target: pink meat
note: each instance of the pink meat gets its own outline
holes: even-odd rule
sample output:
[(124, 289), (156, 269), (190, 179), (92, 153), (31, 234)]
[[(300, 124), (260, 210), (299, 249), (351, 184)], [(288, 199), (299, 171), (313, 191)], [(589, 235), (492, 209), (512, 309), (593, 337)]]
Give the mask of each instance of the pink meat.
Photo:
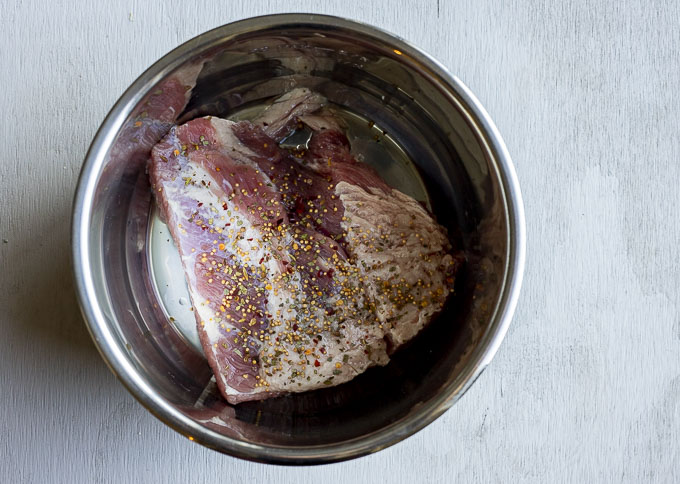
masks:
[[(237, 123), (213, 117), (199, 118), (175, 128), (153, 149), (149, 172), (155, 196), (181, 256), (196, 316), (201, 343), (222, 394), (231, 404), (343, 383), (374, 365), (384, 365), (389, 361), (387, 340), (396, 348), (417, 333), (441, 309), (449, 293), (454, 269), (445, 232), (414, 200), (389, 188), (373, 169), (351, 157), (349, 143), (333, 117), (321, 109), (323, 98), (303, 88), (282, 96), (255, 121)], [(303, 122), (314, 131), (307, 152), (290, 152), (279, 147), (278, 142)], [(429, 239), (403, 232), (416, 228), (428, 234)]]

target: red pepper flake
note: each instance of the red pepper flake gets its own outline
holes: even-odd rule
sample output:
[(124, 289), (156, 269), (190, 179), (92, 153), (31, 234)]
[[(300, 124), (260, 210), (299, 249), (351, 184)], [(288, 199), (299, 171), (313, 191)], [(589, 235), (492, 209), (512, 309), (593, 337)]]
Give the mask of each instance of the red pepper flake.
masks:
[(321, 347), (319, 350), (322, 354), (326, 354), (326, 350), (325, 347)]
[(297, 324), (293, 324), (292, 329), (294, 330), (292, 331), (297, 331), (299, 327), (298, 326)]
[(263, 257), (259, 260), (258, 264), (262, 264), (264, 260), (264, 257)]
[(252, 238), (249, 238), (245, 240), (249, 241), (252, 241), (254, 239)]
[(289, 264), (289, 262), (285, 260), (283, 260), (282, 263), (284, 266)]
[(203, 204), (204, 203), (200, 202), (196, 205), (199, 207), (203, 206)]
[(226, 202), (222, 204), (222, 208), (225, 210), (229, 209), (228, 208), (227, 204)]
[(317, 367), (321, 366), (320, 365), (320, 362), (317, 360), (314, 361), (314, 366)]

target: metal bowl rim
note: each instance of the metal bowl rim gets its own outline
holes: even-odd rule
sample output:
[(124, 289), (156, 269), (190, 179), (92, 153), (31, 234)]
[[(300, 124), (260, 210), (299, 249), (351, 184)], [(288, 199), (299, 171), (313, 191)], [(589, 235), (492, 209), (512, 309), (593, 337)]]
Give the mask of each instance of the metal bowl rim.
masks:
[[(495, 125), (481, 104), (465, 85), (442, 65), (423, 51), (397, 36), (370, 25), (338, 17), (314, 14), (278, 14), (249, 18), (224, 25), (199, 35), (169, 52), (139, 76), (123, 94), (109, 112), (92, 141), (82, 167), (73, 204), (72, 233), (72, 265), (80, 307), (92, 339), (110, 369), (137, 400), (161, 421), (190, 439), (218, 451), (252, 461), (282, 464), (320, 464), (345, 460), (376, 452), (397, 443), (431, 423), (455, 403), (479, 376), (495, 355), (506, 333), (515, 310), (522, 281), (525, 262), (525, 224), (523, 203), (517, 177), (508, 151)], [(503, 193), (508, 224), (508, 256), (502, 292), (483, 341), (479, 342), (463, 371), (436, 396), (402, 419), (370, 434), (350, 440), (329, 445), (289, 447), (247, 443), (218, 433), (201, 426), (180, 412), (158, 394), (135, 370), (108, 324), (95, 289), (89, 254), (90, 217), (92, 212), (95, 188), (108, 150), (132, 109), (156, 83), (199, 52), (239, 35), (261, 29), (298, 28), (302, 25), (347, 30), (375, 38), (396, 48), (404, 55), (417, 60), (441, 80), (455, 94), (453, 98), (463, 110), (492, 159)]]

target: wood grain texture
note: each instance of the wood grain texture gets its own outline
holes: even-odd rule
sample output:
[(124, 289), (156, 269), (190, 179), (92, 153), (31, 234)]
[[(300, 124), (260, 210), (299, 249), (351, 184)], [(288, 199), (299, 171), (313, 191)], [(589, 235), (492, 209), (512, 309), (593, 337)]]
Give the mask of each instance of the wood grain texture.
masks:
[[(0, 482), (318, 482), (329, 483), (372, 482), (680, 482), (680, 221), (679, 217), (680, 7), (676, 1), (436, 0), (417, 2), (315, 1), (145, 2), (23, 2), (10, 0), (0, 9), (1, 161), (0, 225)], [(307, 469), (275, 467), (244, 462), (209, 451), (182, 438), (145, 412), (111, 375), (91, 343), (78, 312), (69, 267), (70, 206), (80, 165), (92, 136), (117, 97), (147, 66), (178, 44), (206, 30), (243, 17), (283, 11), (318, 11), (366, 21), (398, 34), (436, 56), (474, 91), (496, 122), (515, 161), (524, 195), (528, 227), (528, 261), (523, 292), (515, 319), (497, 358), (462, 400), (434, 424), (404, 442), (375, 455), (346, 463)]]

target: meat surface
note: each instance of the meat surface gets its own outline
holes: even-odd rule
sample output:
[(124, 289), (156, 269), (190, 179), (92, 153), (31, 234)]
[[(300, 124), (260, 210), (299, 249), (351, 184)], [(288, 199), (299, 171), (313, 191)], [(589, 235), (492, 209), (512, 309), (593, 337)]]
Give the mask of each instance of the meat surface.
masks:
[[(158, 204), (180, 254), (197, 321), (201, 343), (222, 395), (232, 404), (344, 383), (374, 365), (386, 365), (390, 353), (417, 334), (442, 308), (451, 291), (458, 259), (452, 256), (446, 232), (417, 201), (386, 185), (374, 170), (351, 157), (349, 143), (321, 96), (306, 89), (296, 89), (278, 99), (257, 120), (236, 122), (214, 117), (198, 118), (175, 128), (153, 149), (149, 173)], [(306, 151), (291, 151), (280, 148), (278, 142), (303, 124), (313, 132)]]

